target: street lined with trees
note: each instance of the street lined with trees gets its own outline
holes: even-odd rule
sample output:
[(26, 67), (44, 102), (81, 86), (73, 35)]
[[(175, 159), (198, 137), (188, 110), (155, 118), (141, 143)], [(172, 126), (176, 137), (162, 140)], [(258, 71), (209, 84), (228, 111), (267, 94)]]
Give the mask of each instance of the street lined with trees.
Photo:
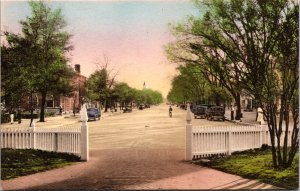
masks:
[[(45, 122), (45, 118), (46, 100), (48, 96), (59, 95), (70, 97), (74, 97), (73, 103), (73, 113), (76, 114), (76, 100), (79, 100), (80, 104), (88, 100), (101, 102), (107, 112), (109, 107), (114, 107), (118, 101), (122, 109), (129, 104), (132, 106), (132, 102), (139, 104), (157, 104), (163, 101), (161, 93), (150, 89), (140, 90), (130, 87), (125, 83), (115, 81), (117, 74), (109, 70), (110, 61), (107, 56), (104, 56), (104, 63), (89, 77), (86, 87), (80, 87), (80, 82), (74, 82), (75, 72), (68, 63), (69, 59), (66, 54), (74, 48), (70, 42), (72, 35), (65, 30), (67, 24), (62, 15), (61, 9), (52, 9), (45, 3), (41, 1), (35, 2), (29, 2), (32, 13), (33, 14), (20, 22), (22, 33), (20, 34), (4, 31), (5, 43), (1, 45), (1, 58), (2, 62), (1, 79), (2, 94), (1, 95), (3, 106), (9, 113), (13, 113), (16, 109), (21, 110), (22, 104), (29, 97), (29, 104), (31, 120), (30, 125), (32, 125), (35, 110), (39, 110), (39, 122)], [(36, 104), (33, 100), (35, 95), (39, 95), (41, 98), (40, 109)], [(78, 96), (74, 91), (79, 92)]]
[[(298, 23), (299, 7), (298, 2), (287, 0), (264, 1), (246, 0), (236, 0), (230, 1), (213, 0), (209, 1), (195, 1), (195, 5), (199, 8), (207, 7), (204, 15), (200, 17), (191, 16), (186, 22), (173, 25), (173, 33), (177, 40), (169, 45), (166, 51), (172, 61), (185, 66), (190, 65), (197, 67), (208, 82), (212, 84), (211, 79), (216, 79), (217, 82), (229, 92), (234, 99), (237, 106), (237, 119), (239, 119), (241, 111), (240, 98), (240, 92), (245, 91), (255, 99), (257, 106), (262, 108), (264, 116), (267, 120), (272, 146), (272, 156), (273, 166), (279, 168), (286, 168), (290, 166), (294, 158), (299, 145), (299, 123), (298, 82), (299, 74), (298, 69), (299, 65), (298, 60), (299, 54)], [(287, 133), (289, 128), (293, 129), (293, 135), (291, 140), (288, 139)], [(291, 147), (287, 147), (288, 141), (291, 142)], [(284, 141), (279, 140), (283, 135)]]
[(101, 102), (99, 103), (105, 107), (104, 111), (107, 112), (109, 107), (110, 108), (116, 109), (118, 103), (121, 111), (122, 110), (128, 107), (132, 108), (134, 102), (137, 106), (140, 104), (144, 104), (155, 105), (163, 102), (163, 97), (160, 92), (149, 89), (138, 90), (138, 89), (130, 87), (127, 83), (123, 82), (117, 82), (115, 79), (116, 76), (111, 76), (108, 71), (107, 66), (95, 71), (87, 81), (87, 91), (88, 99), (93, 102), (94, 101)]

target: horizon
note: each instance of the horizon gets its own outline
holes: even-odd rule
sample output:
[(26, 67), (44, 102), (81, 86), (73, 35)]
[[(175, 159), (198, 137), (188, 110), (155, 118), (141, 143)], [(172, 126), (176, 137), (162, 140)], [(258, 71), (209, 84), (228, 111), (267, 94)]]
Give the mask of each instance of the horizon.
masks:
[[(63, 16), (67, 23), (65, 30), (72, 34), (71, 43), (75, 49), (68, 54), (70, 60), (69, 64), (73, 66), (76, 64), (81, 64), (81, 74), (87, 77), (97, 69), (96, 63), (103, 62), (103, 55), (107, 56), (111, 62), (110, 67), (119, 72), (116, 80), (120, 82), (125, 82), (130, 86), (134, 88), (142, 89), (144, 81), (147, 87), (161, 92), (165, 98), (171, 86), (171, 79), (176, 73), (176, 65), (167, 60), (163, 47), (174, 39), (168, 27), (168, 23), (177, 23), (185, 20), (187, 16), (199, 14), (199, 10), (189, 1), (151, 1), (145, 0), (143, 1), (90, 1), (86, 2), (80, 1), (60, 1), (46, 2), (53, 9), (61, 8)], [(21, 29), (20, 20), (25, 20), (27, 16), (31, 16), (31, 11), (27, 1), (1, 1), (1, 30), (6, 30), (16, 33), (20, 33)]]

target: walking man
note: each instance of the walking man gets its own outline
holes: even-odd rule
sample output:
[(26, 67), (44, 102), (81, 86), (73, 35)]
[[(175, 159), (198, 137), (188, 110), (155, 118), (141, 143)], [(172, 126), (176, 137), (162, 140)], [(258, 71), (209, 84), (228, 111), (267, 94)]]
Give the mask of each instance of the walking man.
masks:
[(172, 110), (173, 110), (171, 106), (169, 108), (169, 117), (172, 117)]

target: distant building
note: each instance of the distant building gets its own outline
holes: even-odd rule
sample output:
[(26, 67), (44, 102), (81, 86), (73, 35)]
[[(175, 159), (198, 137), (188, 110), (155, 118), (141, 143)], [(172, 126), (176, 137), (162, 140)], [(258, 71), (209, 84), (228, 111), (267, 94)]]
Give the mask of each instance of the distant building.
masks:
[(87, 78), (85, 76), (81, 75), (80, 65), (76, 63), (75, 67), (75, 71), (76, 73), (72, 80), (73, 88), (74, 86), (75, 91), (72, 92), (72, 96), (70, 97), (60, 96), (60, 99), (58, 107), (61, 106), (63, 110), (63, 112), (72, 112), (74, 108), (79, 111), (83, 100), (82, 93), (83, 95), (83, 90), (85, 87)]

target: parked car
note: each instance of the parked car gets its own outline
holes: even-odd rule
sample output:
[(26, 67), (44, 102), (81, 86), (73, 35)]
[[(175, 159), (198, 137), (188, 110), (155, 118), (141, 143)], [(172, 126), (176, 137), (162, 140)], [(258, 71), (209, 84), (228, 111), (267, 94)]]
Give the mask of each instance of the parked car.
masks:
[(92, 119), (96, 121), (97, 119), (100, 120), (101, 114), (101, 113), (98, 108), (88, 108), (87, 110), (88, 120), (91, 120)]
[(225, 115), (224, 117), (225, 112), (224, 107), (220, 106), (213, 106), (209, 108), (206, 111), (206, 117), (207, 119), (212, 121), (213, 120), (218, 120), (220, 119), (224, 121), (225, 119)]
[(132, 112), (132, 108), (126, 107), (123, 109), (123, 113)]
[(196, 109), (197, 109), (198, 105), (194, 104), (192, 104), (190, 110), (191, 108), (191, 112), (194, 113), (195, 113)]
[(150, 108), (150, 104), (145, 104), (145, 108)]
[(197, 106), (194, 112), (194, 117), (195, 119), (199, 117), (201, 118), (205, 118), (206, 116), (206, 111), (208, 108), (208, 106), (204, 106), (200, 105), (201, 106)]
[(200, 107), (204, 107), (208, 108), (212, 106), (213, 105), (207, 104), (200, 104), (196, 105), (192, 105), (191, 112), (194, 113), (195, 113), (198, 108)]
[(185, 104), (181, 104), (180, 107), (181, 109), (185, 109)]
[(142, 104), (140, 104), (138, 108), (141, 110), (142, 110), (146, 107)]

